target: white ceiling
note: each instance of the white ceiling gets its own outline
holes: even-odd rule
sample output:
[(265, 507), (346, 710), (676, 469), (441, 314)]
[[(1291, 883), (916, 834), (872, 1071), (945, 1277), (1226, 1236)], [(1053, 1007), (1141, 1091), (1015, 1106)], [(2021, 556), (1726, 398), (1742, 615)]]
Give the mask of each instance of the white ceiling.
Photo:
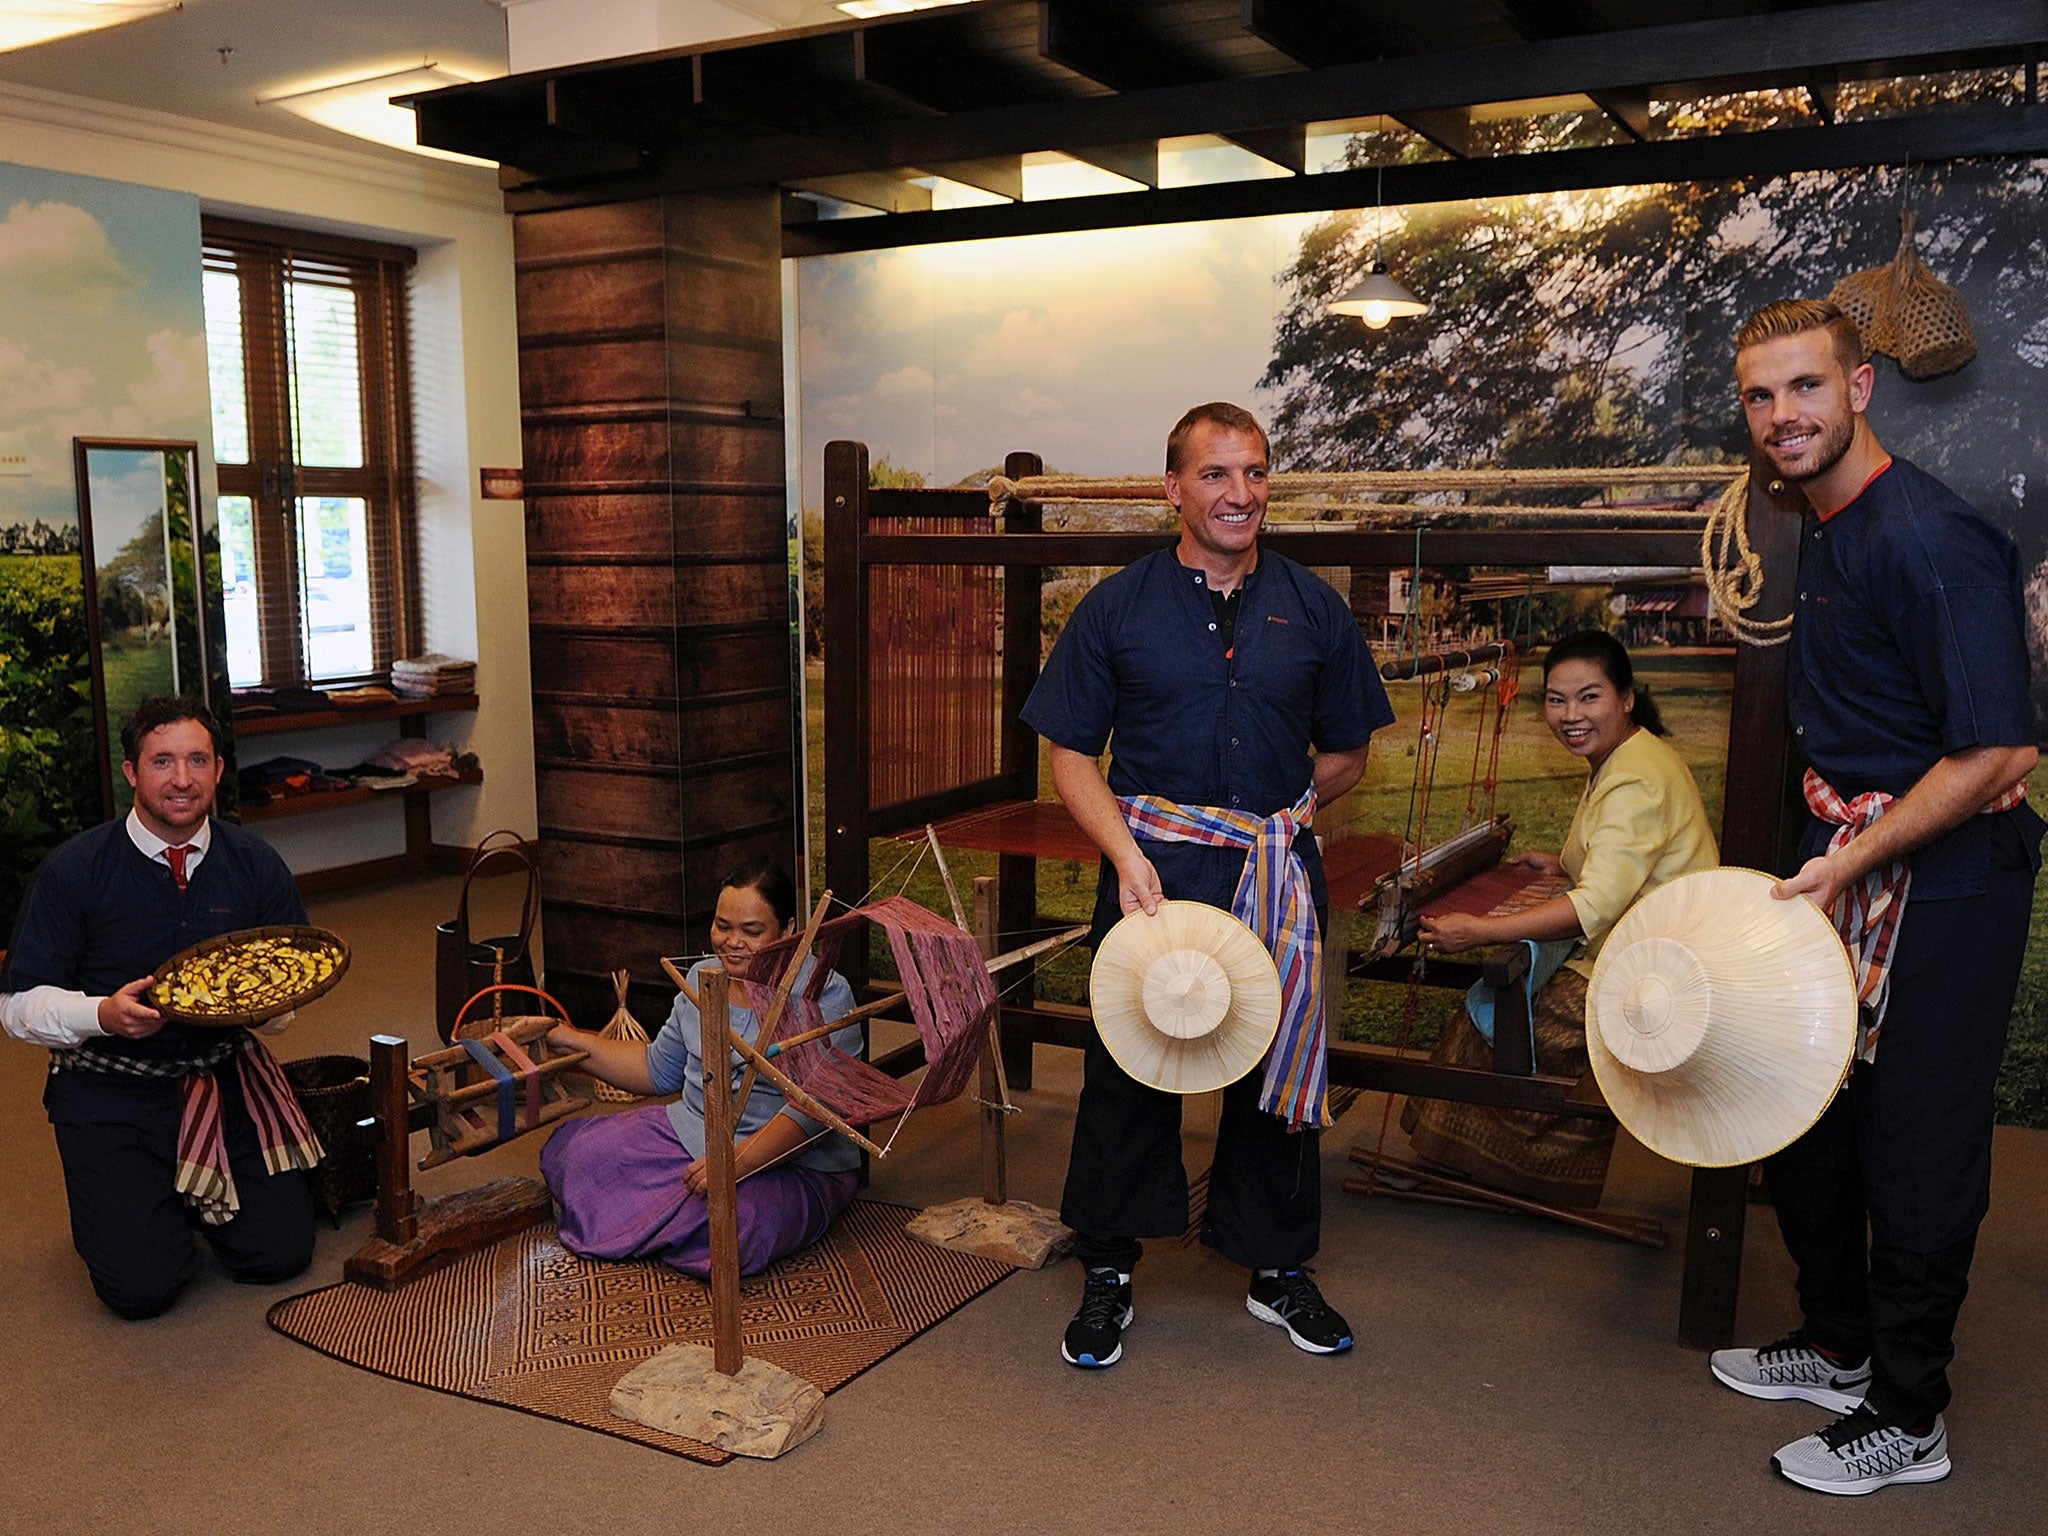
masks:
[[(182, 9), (131, 24), (0, 55), (0, 81), (180, 115), (250, 130), (403, 158), (403, 154), (313, 124), (277, 106), (258, 106), (257, 99), (430, 62), (477, 79), (507, 72), (506, 16), (494, 0), (185, 0)], [(728, 18), (736, 10), (761, 17), (761, 30), (838, 15), (812, 0), (724, 0), (714, 7)], [(686, 9), (696, 0), (654, 0)]]

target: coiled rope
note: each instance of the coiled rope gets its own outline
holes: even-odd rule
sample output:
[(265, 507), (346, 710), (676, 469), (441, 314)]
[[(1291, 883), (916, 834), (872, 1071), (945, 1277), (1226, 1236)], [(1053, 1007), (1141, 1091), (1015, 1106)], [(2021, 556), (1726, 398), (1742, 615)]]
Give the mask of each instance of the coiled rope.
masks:
[(1750, 547), (1747, 536), (1747, 512), (1750, 477), (1746, 470), (1726, 487), (1709, 514), (1701, 539), (1700, 554), (1701, 573), (1713, 612), (1744, 643), (1760, 647), (1780, 646), (1789, 640), (1793, 616), (1761, 621), (1748, 617), (1748, 611), (1760, 600), (1764, 579), (1763, 563)]

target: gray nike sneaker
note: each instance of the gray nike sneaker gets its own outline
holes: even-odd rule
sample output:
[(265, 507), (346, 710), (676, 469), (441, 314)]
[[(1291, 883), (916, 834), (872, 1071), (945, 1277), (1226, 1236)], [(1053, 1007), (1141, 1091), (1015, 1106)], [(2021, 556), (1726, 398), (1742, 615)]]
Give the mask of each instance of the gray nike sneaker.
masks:
[(1837, 1363), (1809, 1345), (1802, 1329), (1759, 1349), (1729, 1349), (1713, 1352), (1709, 1362), (1714, 1376), (1726, 1386), (1751, 1397), (1772, 1400), (1802, 1400), (1845, 1414), (1862, 1404), (1873, 1374), (1868, 1360), (1853, 1364)]
[(1951, 1471), (1944, 1420), (1938, 1415), (1924, 1437), (1888, 1423), (1866, 1403), (1815, 1434), (1782, 1447), (1773, 1458), (1773, 1467), (1794, 1483), (1813, 1490), (1840, 1495), (1864, 1495), (1895, 1483), (1919, 1483), (1943, 1480)]

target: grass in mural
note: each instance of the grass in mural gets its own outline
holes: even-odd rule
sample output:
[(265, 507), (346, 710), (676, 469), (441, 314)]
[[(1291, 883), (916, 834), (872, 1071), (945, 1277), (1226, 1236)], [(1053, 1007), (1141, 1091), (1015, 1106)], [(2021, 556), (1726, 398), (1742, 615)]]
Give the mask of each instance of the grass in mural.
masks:
[[(1515, 818), (1515, 848), (1556, 851), (1561, 845), (1584, 784), (1584, 769), (1558, 746), (1542, 722), (1539, 677), (1532, 668), (1503, 737), (1498, 779), (1498, 810)], [(1711, 823), (1721, 818), (1732, 661), (1724, 655), (1639, 655), (1637, 677), (1655, 693), (1673, 744), (1694, 772)], [(2044, 875), (1999, 1088), (1999, 1118), (2006, 1123), (2048, 1128), (2048, 875)], [(1416, 753), (1417, 685), (1393, 684), (1390, 691), (1399, 720), (1376, 738), (1366, 778), (1326, 819), (1328, 830), (1406, 829)], [(1445, 725), (1429, 820), (1430, 838), (1437, 841), (1457, 830), (1464, 816), (1474, 740), (1481, 728), (1480, 704), (1470, 696), (1454, 696)], [(1391, 1045), (1400, 1038), (1410, 990), (1399, 984), (1352, 981), (1337, 1013), (1338, 1038)], [(947, 911), (947, 896), (930, 856), (915, 845), (877, 838), (871, 846), (871, 865), (878, 894), (899, 889), (934, 910)], [(1039, 906), (1048, 916), (1087, 921), (1094, 901), (1095, 869), (1046, 859), (1039, 864)], [(822, 674), (814, 662), (808, 679), (809, 807), (814, 889), (823, 877)], [(1457, 993), (1423, 986), (1406, 1037), (1411, 1048), (1428, 1049), (1462, 1004)], [(1084, 1002), (1089, 955), (1077, 947), (1038, 971), (1039, 994), (1053, 1001)], [(947, 859), (965, 902), (975, 876), (996, 873), (995, 855), (948, 849)], [(872, 974), (894, 974), (885, 944), (878, 937), (871, 955)], [(1041, 794), (1053, 793), (1042, 755)], [(1362, 918), (1354, 918), (1354, 938), (1363, 942)]]

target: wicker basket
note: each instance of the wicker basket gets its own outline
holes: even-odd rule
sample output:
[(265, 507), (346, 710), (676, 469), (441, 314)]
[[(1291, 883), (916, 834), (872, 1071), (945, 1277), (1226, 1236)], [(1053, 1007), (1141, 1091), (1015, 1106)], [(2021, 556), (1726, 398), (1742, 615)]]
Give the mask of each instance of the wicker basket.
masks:
[(323, 1144), (327, 1156), (307, 1175), (318, 1207), (338, 1226), (341, 1210), (348, 1205), (375, 1199), (377, 1183), (374, 1143), (370, 1132), (359, 1123), (371, 1115), (367, 1060), (351, 1055), (321, 1055), (284, 1062), (282, 1067), (312, 1128)]
[(1939, 280), (1918, 257), (1914, 245), (1914, 216), (1909, 212), (1902, 214), (1902, 239), (1892, 269), (1891, 319), (1897, 342), (1895, 354), (1905, 377), (1921, 381), (1959, 370), (1976, 355), (1977, 345), (1965, 300), (1959, 292)]
[(1939, 280), (1918, 257), (1915, 247), (1916, 216), (1908, 209), (1901, 212), (1901, 241), (1893, 261), (1886, 266), (1854, 273), (1838, 282), (1827, 297), (1858, 323), (1866, 359), (1880, 353), (1895, 357), (1905, 378), (1925, 380), (1958, 370), (1974, 357), (1977, 347), (1965, 300), (1959, 292)]

